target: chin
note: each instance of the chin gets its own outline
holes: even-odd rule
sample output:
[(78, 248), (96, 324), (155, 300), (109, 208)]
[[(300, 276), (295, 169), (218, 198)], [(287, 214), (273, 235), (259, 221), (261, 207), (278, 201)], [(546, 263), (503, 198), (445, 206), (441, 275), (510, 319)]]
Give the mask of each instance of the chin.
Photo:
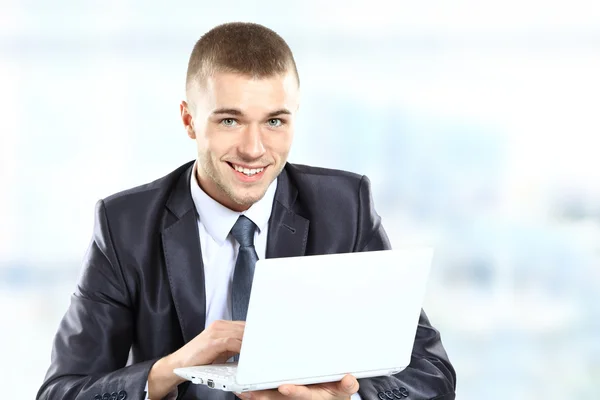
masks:
[(270, 174), (262, 177), (262, 180), (252, 183), (246, 183), (240, 182), (234, 178), (222, 181), (223, 183), (228, 182), (223, 185), (219, 185), (229, 198), (233, 202), (238, 205), (248, 207), (262, 199), (265, 195), (270, 185), (277, 177)]
[(246, 195), (236, 196), (235, 201), (238, 204), (245, 206), (250, 206), (259, 201), (264, 197), (264, 193), (259, 194), (261, 195)]
[(262, 188), (259, 190), (247, 191), (240, 191), (237, 193), (234, 192), (232, 198), (234, 201), (236, 203), (243, 206), (250, 206), (255, 203), (261, 200), (264, 196), (266, 192), (267, 188)]

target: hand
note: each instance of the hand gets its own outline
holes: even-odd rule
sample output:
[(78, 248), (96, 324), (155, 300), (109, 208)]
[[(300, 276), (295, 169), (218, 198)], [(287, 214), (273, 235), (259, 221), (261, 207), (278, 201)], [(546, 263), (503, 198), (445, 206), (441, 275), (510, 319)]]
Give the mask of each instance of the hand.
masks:
[(172, 391), (181, 383), (186, 381), (173, 373), (173, 369), (178, 368), (216, 363), (223, 363), (240, 351), (245, 326), (245, 322), (233, 321), (215, 321), (210, 326), (181, 348), (175, 352), (157, 361), (150, 370), (148, 377), (148, 386), (149, 398), (154, 399), (162, 398)]
[(347, 375), (339, 382), (332, 382), (305, 386), (289, 385), (281, 385), (278, 389), (240, 393), (235, 393), (237, 397), (243, 400), (281, 400), (285, 399), (304, 400), (348, 400), (354, 394), (358, 392), (359, 384), (355, 377), (351, 375)]
[(183, 367), (212, 364), (215, 363), (225, 363), (227, 360), (240, 352), (245, 325), (244, 321), (234, 321), (218, 320), (213, 323), (201, 333), (176, 352), (171, 355), (179, 367)]

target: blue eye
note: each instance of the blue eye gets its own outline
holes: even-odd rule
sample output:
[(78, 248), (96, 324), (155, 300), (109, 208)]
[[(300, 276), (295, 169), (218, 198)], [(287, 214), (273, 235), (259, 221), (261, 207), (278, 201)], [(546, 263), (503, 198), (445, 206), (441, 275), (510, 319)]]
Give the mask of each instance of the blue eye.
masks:
[(272, 127), (278, 127), (282, 125), (284, 123), (280, 120), (282, 119), (274, 118), (268, 121), (269, 126)]
[(230, 118), (226, 118), (226, 119), (221, 120), (221, 124), (225, 125), (226, 126), (230, 126), (228, 127), (235, 126), (237, 123), (238, 122), (234, 119)]

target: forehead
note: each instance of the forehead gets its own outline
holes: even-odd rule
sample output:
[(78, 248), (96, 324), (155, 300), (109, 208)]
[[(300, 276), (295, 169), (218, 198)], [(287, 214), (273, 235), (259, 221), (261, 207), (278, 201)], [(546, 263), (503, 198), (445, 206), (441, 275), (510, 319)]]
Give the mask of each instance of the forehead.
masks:
[(287, 108), (291, 110), (297, 108), (299, 89), (294, 73), (290, 72), (282, 74), (259, 78), (237, 73), (223, 72), (215, 72), (206, 78), (203, 86), (197, 86), (195, 96), (198, 100), (198, 105), (211, 109), (225, 107), (238, 108), (242, 110), (281, 108)]

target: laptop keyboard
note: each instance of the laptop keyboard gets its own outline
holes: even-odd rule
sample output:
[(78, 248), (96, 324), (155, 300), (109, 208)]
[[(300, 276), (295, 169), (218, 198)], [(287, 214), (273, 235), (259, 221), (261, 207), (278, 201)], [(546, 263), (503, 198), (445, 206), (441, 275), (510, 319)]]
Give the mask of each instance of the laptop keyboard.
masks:
[(235, 377), (237, 370), (237, 365), (233, 366), (228, 366), (221, 365), (217, 366), (202, 366), (202, 372), (207, 375), (212, 375), (216, 377)]

